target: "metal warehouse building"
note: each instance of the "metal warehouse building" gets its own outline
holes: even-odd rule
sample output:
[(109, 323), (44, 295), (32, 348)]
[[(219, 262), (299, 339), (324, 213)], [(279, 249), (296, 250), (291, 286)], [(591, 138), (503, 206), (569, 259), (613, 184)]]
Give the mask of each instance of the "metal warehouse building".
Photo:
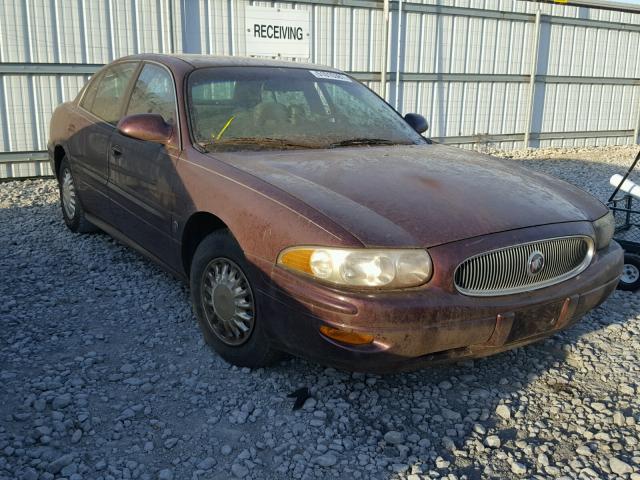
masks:
[(423, 113), (432, 124), (429, 134), (440, 142), (465, 145), (488, 143), (504, 148), (638, 143), (640, 123), (640, 8), (636, 7), (582, 3), (578, 6), (537, 3), (521, 0), (459, 0), (391, 1), (388, 16), (381, 0), (308, 0), (292, 2), (257, 2), (246, 0), (0, 0), (0, 178), (50, 174), (45, 154), (49, 118), (57, 104), (74, 98), (89, 76), (103, 64), (121, 56), (142, 52), (177, 52), (235, 55), (255, 54), (250, 37), (249, 19), (253, 8), (266, 7), (289, 14), (294, 10), (307, 22), (306, 56), (290, 58), (328, 65), (346, 70), (381, 94), (402, 113), (413, 112)]

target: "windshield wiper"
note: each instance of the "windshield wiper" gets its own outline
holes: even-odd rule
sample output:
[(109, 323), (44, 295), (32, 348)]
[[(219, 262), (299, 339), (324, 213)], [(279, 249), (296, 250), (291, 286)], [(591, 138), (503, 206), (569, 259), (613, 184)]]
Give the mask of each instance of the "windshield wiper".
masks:
[(314, 148), (319, 148), (319, 146), (311, 144), (298, 143), (283, 139), (264, 137), (235, 137), (233, 138), (215, 140), (208, 142), (199, 142), (198, 145), (203, 149), (207, 150), (212, 147), (221, 146), (245, 145), (270, 147), (291, 148), (305, 148), (309, 149)]
[(344, 146), (370, 145), (392, 145), (396, 143), (388, 139), (374, 138), (354, 138), (350, 139), (344, 140), (330, 144), (332, 148)]

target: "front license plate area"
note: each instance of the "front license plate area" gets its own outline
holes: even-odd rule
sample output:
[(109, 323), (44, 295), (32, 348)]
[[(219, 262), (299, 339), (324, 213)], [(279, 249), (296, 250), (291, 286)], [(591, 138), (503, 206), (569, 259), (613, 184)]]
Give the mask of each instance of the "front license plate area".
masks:
[(546, 305), (527, 310), (519, 311), (515, 312), (515, 315), (512, 328), (507, 339), (507, 343), (514, 342), (546, 332), (555, 328), (564, 302), (556, 302), (551, 304)]

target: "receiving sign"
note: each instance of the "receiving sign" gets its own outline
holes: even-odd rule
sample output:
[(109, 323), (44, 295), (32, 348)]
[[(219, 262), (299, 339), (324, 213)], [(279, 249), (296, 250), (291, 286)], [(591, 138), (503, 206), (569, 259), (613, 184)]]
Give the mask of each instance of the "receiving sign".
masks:
[(305, 58), (309, 58), (310, 24), (309, 11), (280, 8), (275, 8), (252, 6), (246, 6), (245, 10), (246, 32), (246, 55)]

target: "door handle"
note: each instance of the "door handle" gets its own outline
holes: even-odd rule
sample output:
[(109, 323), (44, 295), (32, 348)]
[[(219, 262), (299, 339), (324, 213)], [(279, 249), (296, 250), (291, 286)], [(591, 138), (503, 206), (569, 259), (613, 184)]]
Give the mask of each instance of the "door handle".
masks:
[(118, 157), (122, 155), (122, 151), (120, 146), (115, 145), (111, 147), (111, 151), (114, 157)]

